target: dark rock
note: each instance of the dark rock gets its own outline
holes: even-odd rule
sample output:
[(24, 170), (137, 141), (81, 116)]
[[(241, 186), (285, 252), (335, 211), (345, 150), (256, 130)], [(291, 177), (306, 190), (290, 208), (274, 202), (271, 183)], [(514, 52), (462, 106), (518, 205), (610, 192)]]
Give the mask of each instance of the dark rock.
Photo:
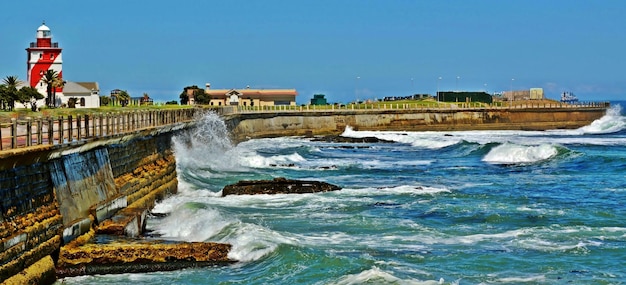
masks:
[(291, 180), (284, 178), (276, 178), (272, 180), (248, 180), (240, 181), (235, 184), (227, 185), (222, 191), (222, 196), (231, 195), (243, 195), (266, 194), (297, 194), (323, 192), (339, 190), (342, 188), (341, 187), (324, 182), (316, 181)]
[(281, 165), (275, 164), (269, 164), (270, 167), (295, 167), (297, 166), (293, 163), (288, 163), (290, 164), (279, 164)]
[(396, 143), (393, 141), (381, 139), (374, 137), (353, 138), (349, 137), (339, 136), (330, 135), (332, 136), (327, 136), (315, 138), (311, 141), (327, 142), (332, 143)]

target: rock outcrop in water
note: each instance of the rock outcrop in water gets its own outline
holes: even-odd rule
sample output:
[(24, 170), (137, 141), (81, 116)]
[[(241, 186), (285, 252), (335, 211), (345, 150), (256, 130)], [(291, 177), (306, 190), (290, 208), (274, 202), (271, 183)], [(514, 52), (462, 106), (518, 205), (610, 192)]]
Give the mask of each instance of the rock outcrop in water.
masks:
[(368, 137), (356, 138), (348, 137), (333, 135), (328, 135), (330, 136), (318, 137), (311, 140), (314, 141), (334, 143), (396, 143), (393, 141), (381, 139), (374, 137)]
[(312, 181), (292, 180), (284, 178), (276, 178), (272, 180), (248, 180), (240, 181), (235, 184), (227, 185), (222, 191), (222, 196), (231, 195), (243, 195), (266, 194), (297, 194), (323, 192), (341, 190), (341, 187), (324, 182), (316, 181)]

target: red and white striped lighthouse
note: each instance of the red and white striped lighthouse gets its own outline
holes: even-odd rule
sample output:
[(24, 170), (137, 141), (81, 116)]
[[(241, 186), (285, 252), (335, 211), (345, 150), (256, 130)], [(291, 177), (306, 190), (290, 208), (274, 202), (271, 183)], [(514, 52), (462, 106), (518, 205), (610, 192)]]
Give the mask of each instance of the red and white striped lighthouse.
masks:
[[(47, 70), (53, 70), (57, 72), (59, 80), (62, 81), (62, 58), (61, 51), (62, 51), (57, 42), (52, 42), (52, 37), (50, 29), (44, 23), (37, 29), (37, 35), (36, 42), (31, 42), (30, 47), (26, 49), (28, 55), (27, 66), (28, 70), (27, 75), (27, 80), (30, 86), (36, 88), (41, 94), (47, 94), (47, 85), (41, 81), (42, 78)], [(59, 87), (55, 89), (57, 95), (62, 95), (63, 87)]]

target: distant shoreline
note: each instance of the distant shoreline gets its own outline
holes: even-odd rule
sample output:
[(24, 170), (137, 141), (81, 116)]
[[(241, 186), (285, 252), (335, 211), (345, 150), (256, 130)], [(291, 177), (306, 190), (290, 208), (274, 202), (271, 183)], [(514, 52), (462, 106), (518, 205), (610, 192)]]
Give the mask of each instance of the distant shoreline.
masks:
[(588, 107), (549, 107), (533, 108), (527, 107), (509, 108), (409, 109), (374, 110), (324, 110), (260, 112), (240, 112), (222, 115), (230, 129), (234, 139), (239, 141), (254, 138), (288, 136), (336, 135), (342, 133), (348, 126), (356, 130), (379, 131), (457, 131), (480, 130), (524, 130), (541, 131), (553, 129), (575, 129), (588, 125), (605, 115), (610, 105), (606, 104), (602, 106)]

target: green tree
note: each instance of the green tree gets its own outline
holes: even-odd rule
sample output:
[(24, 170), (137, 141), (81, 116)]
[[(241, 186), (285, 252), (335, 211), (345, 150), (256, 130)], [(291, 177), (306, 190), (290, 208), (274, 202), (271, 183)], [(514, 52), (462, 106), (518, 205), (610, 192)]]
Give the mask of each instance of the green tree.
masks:
[(198, 86), (194, 85), (192, 86), (190, 86), (184, 87), (183, 91), (180, 95), (179, 97), (180, 99), (181, 105), (187, 105), (189, 101), (188, 91), (186, 90), (193, 89), (198, 89)]
[(193, 92), (195, 100), (195, 104), (208, 104), (210, 103), (211, 97), (202, 89), (195, 89)]
[(8, 98), (8, 94), (6, 86), (4, 84), (0, 84), (0, 106), (2, 110), (6, 110), (7, 106)]
[(8, 107), (9, 110), (13, 110), (15, 106), (15, 101), (19, 100), (18, 99), (18, 92), (17, 88), (18, 86), (21, 82), (18, 78), (17, 76), (6, 76), (3, 82), (5, 86), (4, 95), (4, 100), (6, 100)]
[(24, 105), (25, 108), (27, 103), (31, 103), (31, 110), (33, 111), (37, 111), (37, 100), (43, 99), (45, 97), (34, 88), (29, 86), (25, 87), (22, 87), (18, 92), (18, 101)]
[(185, 87), (183, 91), (180, 95), (179, 97), (180, 99), (181, 105), (187, 105), (189, 101), (189, 90), (191, 90), (194, 100), (194, 104), (208, 104), (211, 100), (210, 96), (208, 96), (204, 90), (195, 85), (191, 86), (189, 86)]
[(47, 106), (52, 108), (56, 107), (56, 90), (55, 86), (60, 84), (59, 83), (59, 77), (57, 72), (53, 70), (47, 70), (44, 74), (41, 80), (47, 85), (46, 90), (47, 91), (46, 104)]
[(108, 106), (110, 102), (110, 98), (107, 96), (100, 96), (100, 105), (103, 106)]

